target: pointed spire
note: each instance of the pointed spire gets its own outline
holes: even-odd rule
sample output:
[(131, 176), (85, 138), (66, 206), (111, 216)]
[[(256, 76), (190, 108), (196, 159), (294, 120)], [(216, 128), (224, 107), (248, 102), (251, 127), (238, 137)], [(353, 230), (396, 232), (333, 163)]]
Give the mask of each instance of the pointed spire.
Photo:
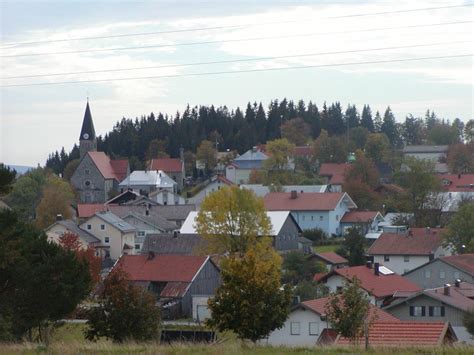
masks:
[(90, 110), (88, 98), (87, 99), (86, 109), (85, 112), (82, 127), (79, 140), (93, 140), (97, 137), (95, 135), (95, 131), (94, 127)]

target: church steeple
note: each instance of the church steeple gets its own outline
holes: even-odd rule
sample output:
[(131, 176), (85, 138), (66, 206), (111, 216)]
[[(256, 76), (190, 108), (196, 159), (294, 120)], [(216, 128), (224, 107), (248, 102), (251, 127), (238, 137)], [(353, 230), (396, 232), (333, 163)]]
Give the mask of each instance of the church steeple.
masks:
[(79, 140), (80, 142), (80, 158), (82, 158), (87, 152), (92, 151), (97, 151), (97, 141), (91, 113), (88, 100), (87, 101), (86, 108), (83, 120), (82, 127)]

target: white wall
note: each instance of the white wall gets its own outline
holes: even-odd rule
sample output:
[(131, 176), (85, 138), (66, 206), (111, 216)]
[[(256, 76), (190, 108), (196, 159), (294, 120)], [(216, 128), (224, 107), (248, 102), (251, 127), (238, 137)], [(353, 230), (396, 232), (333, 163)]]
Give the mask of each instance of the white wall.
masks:
[(197, 321), (198, 319), (198, 311), (199, 313), (199, 322), (202, 322), (206, 319), (211, 318), (211, 313), (209, 308), (208, 307), (208, 299), (214, 296), (192, 296), (192, 314), (193, 320)]
[[(319, 315), (312, 311), (303, 309), (297, 309), (290, 313), (282, 328), (272, 331), (268, 338), (260, 341), (261, 344), (267, 344), (277, 346), (281, 345), (290, 346), (315, 346), (318, 339), (323, 329), (328, 327), (326, 321), (322, 321)], [(299, 335), (291, 335), (291, 323), (299, 323)], [(314, 323), (312, 329), (316, 331), (314, 335), (310, 335), (309, 332), (310, 323)]]
[(401, 255), (389, 255), (390, 261), (384, 261), (384, 255), (374, 255), (374, 262), (379, 263), (387, 267), (391, 270), (400, 275), (404, 274), (404, 273), (414, 269), (428, 262), (429, 262), (429, 256), (409, 256), (409, 260), (405, 262), (405, 256)]
[[(338, 287), (344, 287), (346, 279), (338, 275), (331, 275), (327, 280), (325, 284), (329, 289), (330, 292), (336, 292)], [(376, 303), (377, 301), (374, 296), (370, 295), (367, 291), (363, 290), (365, 294), (369, 297), (371, 303), (375, 305), (379, 305), (380, 304)]]

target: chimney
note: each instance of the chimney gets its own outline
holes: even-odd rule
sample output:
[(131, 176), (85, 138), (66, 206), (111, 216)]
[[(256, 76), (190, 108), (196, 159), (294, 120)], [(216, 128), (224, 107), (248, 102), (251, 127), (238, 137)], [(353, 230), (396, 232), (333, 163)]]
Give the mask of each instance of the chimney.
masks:
[(57, 214), (56, 217), (56, 221), (62, 221), (63, 219), (63, 218), (62, 214)]
[(372, 262), (371, 261), (367, 261), (366, 263), (366, 267), (370, 269), (372, 268)]
[(449, 284), (445, 284), (444, 287), (443, 293), (445, 296), (449, 296), (450, 294), (450, 289), (451, 285)]
[(149, 216), (149, 209), (147, 208), (145, 212), (146, 216)]
[(173, 234), (173, 238), (177, 238), (178, 236), (178, 231), (174, 231)]
[(379, 263), (374, 263), (374, 275), (379, 276), (380, 272), (379, 274), (379, 265), (380, 267)]
[(431, 228), (430, 227), (426, 227), (425, 230), (425, 231), (428, 236), (431, 232)]
[(297, 197), (297, 192), (296, 190), (292, 190), (290, 194), (290, 198), (292, 199), (296, 199)]
[(147, 260), (153, 260), (155, 256), (155, 253), (153, 251), (149, 251), (148, 254)]
[(460, 286), (461, 280), (460, 279), (456, 279), (455, 282), (455, 287), (459, 288)]

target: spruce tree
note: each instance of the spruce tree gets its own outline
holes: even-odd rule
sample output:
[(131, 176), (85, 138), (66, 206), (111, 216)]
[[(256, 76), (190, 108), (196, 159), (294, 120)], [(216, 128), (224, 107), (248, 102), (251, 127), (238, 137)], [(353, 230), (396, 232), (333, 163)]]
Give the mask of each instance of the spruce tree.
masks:
[(360, 124), (361, 124), (361, 126), (366, 128), (371, 132), (373, 133), (375, 130), (374, 123), (372, 117), (372, 113), (369, 105), (364, 105), (362, 112)]

